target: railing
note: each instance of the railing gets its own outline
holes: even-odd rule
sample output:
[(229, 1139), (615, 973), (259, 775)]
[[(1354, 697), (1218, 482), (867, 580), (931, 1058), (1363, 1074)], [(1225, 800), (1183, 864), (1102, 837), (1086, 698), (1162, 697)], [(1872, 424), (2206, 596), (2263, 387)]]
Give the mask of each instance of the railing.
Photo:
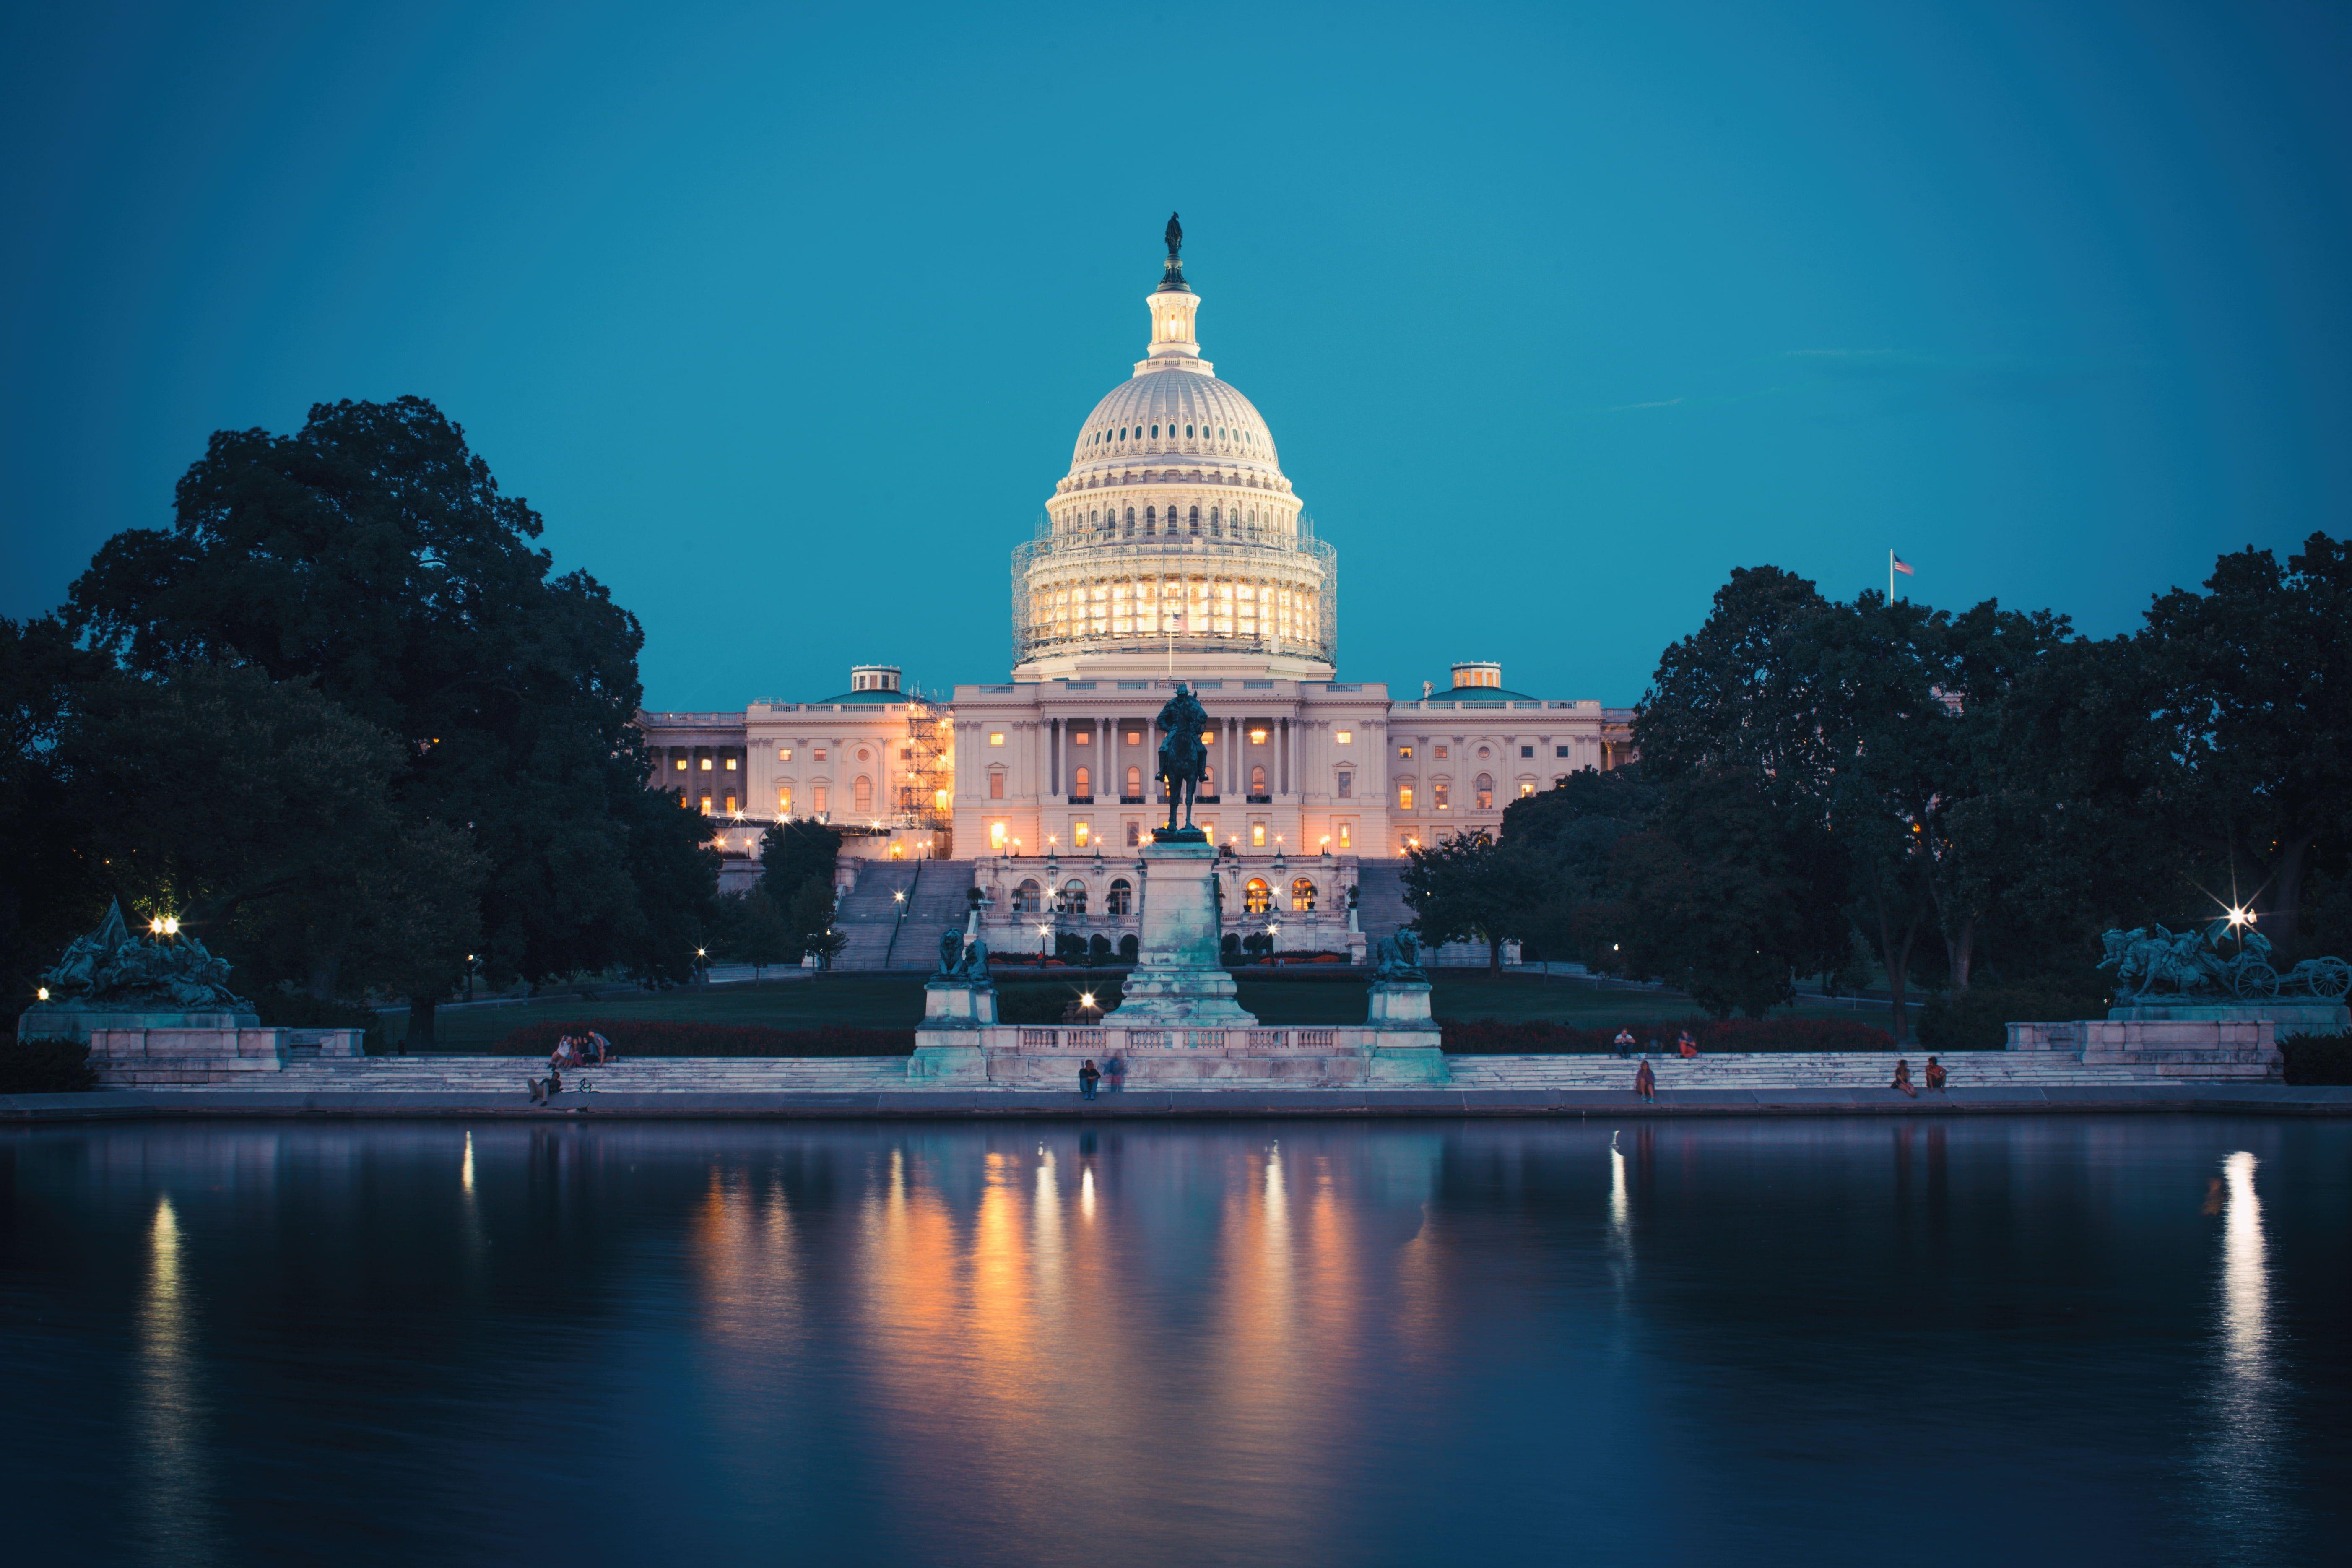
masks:
[(1329, 1051), (1335, 1048), (1335, 1031), (1328, 1029), (1302, 1029), (1296, 1031), (1299, 1049), (1308, 1051)]

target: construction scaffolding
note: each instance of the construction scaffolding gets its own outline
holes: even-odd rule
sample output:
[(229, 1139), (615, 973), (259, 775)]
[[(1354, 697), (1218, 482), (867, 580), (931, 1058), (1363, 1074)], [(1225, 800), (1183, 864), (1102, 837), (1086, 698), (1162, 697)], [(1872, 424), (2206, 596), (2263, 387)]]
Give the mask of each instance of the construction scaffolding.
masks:
[(948, 705), (925, 697), (919, 689), (910, 694), (907, 705), (907, 737), (902, 752), (902, 779), (899, 817), (901, 826), (924, 830), (930, 836), (932, 858), (950, 858), (953, 794), (953, 720)]

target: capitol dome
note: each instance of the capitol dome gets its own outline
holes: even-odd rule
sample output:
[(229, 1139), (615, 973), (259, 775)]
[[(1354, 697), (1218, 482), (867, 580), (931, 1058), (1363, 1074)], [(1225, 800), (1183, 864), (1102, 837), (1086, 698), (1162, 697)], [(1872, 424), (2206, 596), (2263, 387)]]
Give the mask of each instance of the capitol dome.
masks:
[(1035, 538), (1015, 552), (1013, 607), (1016, 679), (1076, 674), (1077, 658), (1156, 652), (1243, 656), (1265, 673), (1328, 679), (1336, 657), (1336, 555), (1319, 541), (1282, 469), (1271, 431), (1255, 406), (1201, 357), (1195, 325), (1200, 300), (1182, 277), (1180, 229), (1171, 218), (1162, 281), (1147, 300), (1153, 331), (1147, 356), (1087, 416)]

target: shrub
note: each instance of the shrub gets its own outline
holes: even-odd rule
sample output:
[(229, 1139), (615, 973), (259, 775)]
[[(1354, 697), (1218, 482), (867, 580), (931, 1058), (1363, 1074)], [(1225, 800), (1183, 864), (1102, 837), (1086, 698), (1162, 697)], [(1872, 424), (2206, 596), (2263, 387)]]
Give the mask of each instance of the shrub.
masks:
[(912, 1054), (915, 1031), (834, 1026), (805, 1028), (785, 1028), (647, 1020), (583, 1019), (524, 1024), (502, 1037), (495, 1049), (503, 1054), (546, 1057), (565, 1034), (583, 1035), (593, 1029), (607, 1037), (618, 1056), (701, 1057), (866, 1057)]
[[(1895, 1042), (1885, 1028), (1851, 1020), (1781, 1019), (1716, 1019), (1698, 1018), (1627, 1026), (1637, 1038), (1636, 1051), (1647, 1052), (1654, 1038), (1662, 1053), (1671, 1054), (1678, 1033), (1687, 1027), (1704, 1052), (1805, 1052), (1893, 1050)], [(1576, 1026), (1547, 1022), (1507, 1022), (1491, 1019), (1472, 1020), (1439, 1019), (1444, 1051), (1457, 1055), (1611, 1053), (1619, 1026)]]
[(89, 1064), (89, 1047), (85, 1042), (58, 1038), (37, 1038), (24, 1041), (0, 1040), (0, 1094), (81, 1092), (96, 1088), (96, 1072)]
[(260, 1024), (265, 1026), (311, 1029), (358, 1029), (364, 1032), (363, 1047), (367, 1055), (383, 1055), (386, 1046), (380, 1016), (374, 1009), (355, 1004), (314, 998), (307, 994), (265, 991), (254, 998), (254, 1008)]
[(2301, 1086), (2352, 1086), (2352, 1036), (2296, 1033), (2279, 1037), (2277, 1044), (2285, 1058), (2284, 1074), (2286, 1084)]
[(1931, 996), (1923, 1007), (1916, 1026), (1921, 1047), (1933, 1050), (2000, 1049), (2006, 1045), (2006, 1025), (2016, 1021), (2067, 1021), (2105, 1016), (2105, 1005), (2077, 993), (2029, 987), (1979, 987), (1957, 994)]

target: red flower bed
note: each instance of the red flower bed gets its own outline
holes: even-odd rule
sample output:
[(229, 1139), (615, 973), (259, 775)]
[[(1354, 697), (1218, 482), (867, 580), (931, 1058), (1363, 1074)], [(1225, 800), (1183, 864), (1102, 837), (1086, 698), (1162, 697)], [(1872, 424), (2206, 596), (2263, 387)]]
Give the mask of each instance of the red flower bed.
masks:
[(864, 1057), (909, 1055), (914, 1047), (914, 1030), (830, 1026), (808, 1028), (727, 1026), (682, 1022), (604, 1019), (541, 1022), (524, 1025), (508, 1033), (495, 1047), (501, 1054), (544, 1057), (552, 1052), (559, 1039), (568, 1034), (583, 1036), (592, 1029), (606, 1037), (617, 1057)]
[[(1647, 1053), (1654, 1038), (1662, 1053), (1673, 1054), (1678, 1034), (1687, 1027), (1704, 1052), (1790, 1052), (1883, 1051), (1894, 1049), (1893, 1037), (1883, 1028), (1856, 1021), (1804, 1019), (1718, 1020), (1701, 1018), (1623, 1026), (1635, 1036), (1635, 1051)], [(1619, 1025), (1581, 1027), (1546, 1022), (1513, 1023), (1492, 1019), (1467, 1020), (1439, 1019), (1444, 1051), (1456, 1055), (1612, 1053)]]

